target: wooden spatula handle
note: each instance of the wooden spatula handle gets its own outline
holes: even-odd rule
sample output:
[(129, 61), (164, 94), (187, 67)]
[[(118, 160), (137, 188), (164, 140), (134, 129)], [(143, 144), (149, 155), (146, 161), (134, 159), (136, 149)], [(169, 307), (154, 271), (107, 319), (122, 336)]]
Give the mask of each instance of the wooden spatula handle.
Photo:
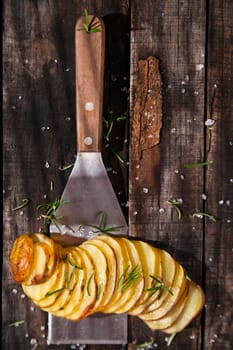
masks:
[(75, 63), (76, 71), (75, 75), (76, 89), (76, 116), (77, 138), (77, 148), (78, 152), (97, 152), (101, 151), (102, 137), (102, 114), (103, 92), (104, 66), (105, 36), (105, 28), (102, 20), (94, 16), (88, 16), (90, 25), (89, 26), (90, 32), (87, 32), (84, 27), (85, 19), (83, 16), (77, 20), (75, 28)]

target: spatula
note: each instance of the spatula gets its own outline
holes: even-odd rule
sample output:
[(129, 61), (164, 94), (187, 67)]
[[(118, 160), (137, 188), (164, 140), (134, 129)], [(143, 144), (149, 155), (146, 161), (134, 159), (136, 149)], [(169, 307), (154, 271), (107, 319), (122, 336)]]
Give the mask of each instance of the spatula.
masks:
[[(104, 214), (106, 227), (114, 227), (114, 234), (126, 235), (128, 228), (123, 214), (103, 163), (101, 154), (102, 134), (102, 110), (105, 42), (105, 29), (102, 20), (94, 16), (78, 18), (75, 28), (75, 53), (76, 75), (76, 111), (77, 133), (77, 155), (75, 163), (60, 201), (66, 203), (57, 209), (55, 216), (60, 217), (62, 223), (59, 230), (53, 224), (50, 229), (64, 245), (71, 237), (75, 238), (88, 239), (94, 235), (90, 227), (97, 226), (100, 216)], [(79, 322), (74, 323), (60, 318), (55, 317), (49, 314), (48, 333), (48, 344), (55, 344), (118, 344), (127, 343), (127, 315), (94, 315)]]

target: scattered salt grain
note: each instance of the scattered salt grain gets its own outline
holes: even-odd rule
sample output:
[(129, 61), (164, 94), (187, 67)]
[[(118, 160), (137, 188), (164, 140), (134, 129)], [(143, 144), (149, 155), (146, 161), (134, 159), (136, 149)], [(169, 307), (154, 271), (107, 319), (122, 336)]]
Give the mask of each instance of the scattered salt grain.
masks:
[(15, 296), (18, 292), (17, 289), (13, 288), (15, 289), (12, 289), (12, 292)]
[(47, 160), (45, 163), (45, 168), (50, 168), (50, 164)]
[(30, 341), (31, 349), (34, 350), (36, 349), (38, 345), (38, 341), (34, 338), (31, 338)]
[(133, 215), (134, 214), (135, 217), (138, 213), (137, 211), (134, 211)]
[(215, 87), (213, 88), (217, 88), (217, 84), (212, 85)]
[(111, 75), (111, 79), (113, 82), (117, 81), (117, 77), (115, 75)]
[(137, 169), (140, 168), (140, 164), (137, 164), (136, 167)]
[(20, 95), (18, 97), (19, 100), (22, 100), (23, 97)]
[(201, 196), (203, 200), (206, 200), (207, 199), (207, 195), (203, 193)]
[(181, 92), (183, 95), (186, 91), (186, 89), (182, 88), (181, 91)]
[(24, 214), (23, 210), (22, 212), (21, 210), (19, 213), (20, 216), (23, 216)]
[(149, 191), (149, 189), (145, 187), (143, 187), (143, 193), (148, 193)]
[(218, 203), (219, 205), (223, 205), (224, 204), (224, 200), (219, 200)]
[(185, 178), (185, 176), (181, 174), (180, 177), (181, 180), (184, 180)]
[(176, 128), (172, 128), (171, 131), (172, 134), (175, 134), (176, 130)]
[(233, 146), (233, 141), (229, 141), (229, 145), (232, 146)]
[(179, 174), (179, 170), (177, 169), (175, 169), (174, 173), (177, 174)]
[(135, 176), (135, 180), (138, 181), (139, 179), (138, 175), (136, 178)]
[(164, 208), (160, 208), (159, 211), (160, 215), (161, 214), (165, 213), (165, 209)]
[(215, 123), (215, 121), (214, 120), (209, 118), (209, 120), (208, 118), (205, 122), (205, 125), (209, 127), (213, 126)]
[(30, 311), (34, 312), (35, 310), (34, 306), (32, 306), (34, 305), (30, 306)]
[(68, 72), (70, 71), (70, 68), (66, 68), (65, 71)]
[(210, 261), (208, 262), (211, 262), (213, 261), (213, 258), (211, 257), (210, 256), (208, 260)]
[(226, 200), (225, 204), (228, 206), (230, 206), (230, 202), (231, 204), (230, 200)]
[(230, 178), (230, 182), (233, 183), (233, 178)]
[(196, 71), (200, 71), (204, 68), (204, 64), (197, 64), (196, 67)]
[(54, 59), (54, 61), (57, 65), (58, 62), (58, 59)]
[(13, 105), (11, 108), (13, 109), (11, 110), (16, 110), (16, 106)]
[(199, 94), (198, 90), (194, 90), (194, 95), (199, 95)]
[(25, 297), (25, 294), (21, 294), (20, 297), (21, 299), (25, 299), (26, 295)]
[(67, 121), (70, 121), (71, 119), (71, 117), (65, 117), (66, 122)]

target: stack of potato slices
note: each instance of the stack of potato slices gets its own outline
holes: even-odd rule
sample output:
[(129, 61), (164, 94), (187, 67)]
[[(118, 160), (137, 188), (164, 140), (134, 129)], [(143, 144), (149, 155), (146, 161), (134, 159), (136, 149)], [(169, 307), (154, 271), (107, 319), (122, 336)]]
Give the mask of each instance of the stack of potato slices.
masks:
[(39, 308), (56, 316), (65, 318), (74, 321), (78, 321), (96, 312), (109, 313), (125, 313), (136, 316), (143, 320), (150, 329), (163, 331), (170, 334), (180, 332), (200, 313), (204, 303), (204, 296), (201, 287), (188, 279), (182, 266), (166, 251), (156, 248), (145, 242), (137, 240), (132, 240), (122, 237), (106, 235), (101, 235), (84, 242), (78, 246), (63, 247), (43, 234), (36, 233), (31, 235), (21, 235), (14, 243), (10, 256), (10, 264), (12, 276), (17, 283), (21, 283), (25, 293)]

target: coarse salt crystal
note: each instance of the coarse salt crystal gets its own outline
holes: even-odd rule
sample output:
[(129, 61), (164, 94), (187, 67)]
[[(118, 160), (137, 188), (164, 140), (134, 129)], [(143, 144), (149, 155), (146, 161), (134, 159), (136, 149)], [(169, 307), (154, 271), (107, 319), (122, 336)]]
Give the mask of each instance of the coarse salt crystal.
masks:
[(45, 163), (45, 168), (50, 168), (50, 164), (47, 160)]
[(203, 200), (206, 200), (207, 199), (207, 195), (203, 193), (201, 196)]
[(219, 200), (218, 203), (219, 205), (223, 205), (224, 204), (224, 200)]
[(149, 189), (145, 187), (143, 187), (143, 193), (148, 193), (149, 191)]
[(208, 118), (205, 122), (205, 125), (209, 127), (214, 125), (215, 121), (214, 120), (209, 118), (209, 120)]
[(16, 295), (18, 293), (17, 289), (13, 288), (15, 289), (12, 289), (12, 293)]
[(200, 71), (204, 68), (204, 64), (197, 64), (196, 66), (196, 70), (199, 71)]

